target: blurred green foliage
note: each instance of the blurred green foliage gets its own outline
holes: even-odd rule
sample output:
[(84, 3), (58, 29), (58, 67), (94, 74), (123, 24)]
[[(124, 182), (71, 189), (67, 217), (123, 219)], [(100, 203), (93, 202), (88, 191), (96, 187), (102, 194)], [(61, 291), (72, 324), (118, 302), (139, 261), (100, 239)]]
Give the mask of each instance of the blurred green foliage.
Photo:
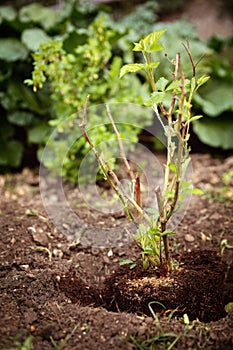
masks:
[[(116, 101), (142, 102), (148, 89), (140, 82), (144, 81), (142, 76), (119, 80), (119, 71), (122, 64), (132, 62), (131, 42), (136, 41), (142, 36), (153, 30), (161, 28), (162, 24), (155, 24), (160, 4), (154, 0), (135, 7), (135, 11), (115, 21), (111, 17), (108, 7), (94, 5), (89, 1), (65, 0), (59, 9), (50, 8), (35, 2), (17, 9), (12, 6), (0, 6), (0, 123), (0, 170), (20, 166), (26, 149), (30, 144), (44, 145), (52, 127), (56, 127), (63, 118), (70, 116), (78, 109), (82, 108), (86, 95), (91, 94), (91, 104)], [(226, 149), (233, 149), (232, 120), (233, 101), (232, 90), (233, 77), (232, 60), (233, 40), (214, 38), (207, 42), (199, 40), (192, 25), (185, 21), (179, 21), (172, 24), (163, 24), (168, 30), (163, 43), (169, 58), (173, 59), (180, 42), (181, 58), (187, 62), (187, 72), (190, 68), (188, 57), (181, 44), (188, 37), (196, 61), (205, 53), (205, 57), (200, 61), (198, 69), (201, 74), (211, 75), (211, 81), (199, 91), (195, 98), (194, 109), (199, 110), (206, 115), (203, 119), (194, 123), (194, 131), (203, 142), (215, 147)], [(24, 84), (24, 80), (30, 78), (33, 67), (32, 52), (36, 63), (35, 71), (42, 76), (34, 76), (33, 80), (38, 85), (42, 84), (43, 88), (34, 93), (31, 87)], [(77, 159), (80, 152), (84, 152), (81, 144), (76, 144), (69, 157)], [(161, 65), (157, 73), (163, 76), (169, 75), (169, 65)], [(68, 160), (65, 175), (72, 179), (74, 171)], [(139, 130), (132, 130), (131, 136), (136, 142), (136, 135)], [(46, 62), (46, 55), (50, 57), (56, 52), (51, 62)], [(87, 58), (89, 50), (92, 56)], [(145, 125), (150, 122), (145, 118)], [(100, 40), (103, 35), (104, 41)]]
[[(185, 20), (182, 20), (171, 23), (158, 23), (153, 26), (153, 30), (167, 28), (166, 36), (161, 39), (161, 42), (165, 48), (168, 60), (172, 60), (175, 56), (178, 50), (181, 52), (181, 60), (184, 73), (188, 76), (192, 67), (187, 53), (182, 43), (186, 43), (188, 37), (194, 61), (197, 65), (199, 75), (210, 75), (211, 79), (207, 84), (200, 88), (194, 98), (193, 105), (194, 113), (203, 114), (204, 118), (194, 122), (192, 128), (202, 142), (213, 147), (218, 147), (226, 150), (233, 149), (233, 92), (232, 88), (233, 84), (233, 38), (225, 39), (214, 37), (207, 41), (201, 41), (196, 34), (194, 26)], [(162, 61), (157, 71), (157, 76), (163, 76), (169, 79), (171, 76), (167, 63), (161, 60), (161, 53), (157, 53), (158, 60)]]
[[(136, 77), (129, 77), (124, 81), (119, 79), (119, 71), (122, 64), (122, 58), (112, 55), (112, 48), (119, 36), (118, 32), (106, 23), (106, 16), (100, 13), (87, 29), (81, 31), (81, 36), (85, 36), (85, 44), (72, 47), (69, 44), (69, 50), (64, 50), (64, 41), (53, 40), (41, 45), (40, 49), (34, 54), (34, 68), (32, 79), (26, 81), (29, 85), (33, 85), (34, 89), (42, 88), (47, 78), (50, 84), (51, 94), (54, 105), (54, 119), (50, 121), (50, 125), (56, 128), (61, 133), (60, 137), (50, 142), (53, 153), (53, 159), (45, 159), (45, 164), (52, 169), (62, 169), (62, 175), (74, 183), (78, 181), (78, 166), (88, 151), (83, 138), (76, 139), (79, 133), (74, 124), (76, 117), (80, 124), (83, 116), (77, 113), (83, 109), (87, 94), (91, 94), (89, 106), (117, 102), (131, 102), (142, 104), (144, 99), (147, 94), (147, 90)], [(117, 142), (112, 142), (112, 128), (104, 108), (98, 110), (90, 108), (91, 118), (89, 115), (92, 141), (101, 148), (101, 152), (105, 154), (105, 158), (113, 159), (118, 146)], [(142, 116), (136, 112), (127, 115), (127, 120), (116, 119), (120, 123), (119, 128), (122, 138), (129, 140), (132, 144), (136, 143), (140, 128), (126, 123), (142, 126), (151, 123), (151, 114)], [(71, 137), (74, 142), (71, 147), (70, 142)], [(122, 104), (120, 110), (122, 115)]]

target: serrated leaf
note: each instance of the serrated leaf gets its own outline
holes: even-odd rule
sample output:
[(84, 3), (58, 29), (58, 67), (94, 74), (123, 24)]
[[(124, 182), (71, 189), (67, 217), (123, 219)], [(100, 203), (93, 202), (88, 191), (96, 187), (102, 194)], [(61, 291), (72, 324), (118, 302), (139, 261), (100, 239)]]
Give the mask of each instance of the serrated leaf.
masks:
[(143, 64), (129, 64), (125, 65), (121, 68), (120, 73), (120, 78), (122, 78), (125, 74), (130, 73), (134, 73), (138, 71), (143, 70), (145, 69), (145, 65)]
[(148, 35), (148, 36), (143, 39), (142, 39), (144, 47), (144, 50), (147, 52), (154, 52), (163, 50), (164, 48), (158, 41), (163, 35), (166, 31), (167, 30), (156, 30)]
[(46, 43), (49, 39), (49, 38), (45, 32), (45, 31), (39, 28), (33, 28), (31, 29), (27, 29), (22, 32), (21, 39), (22, 41), (29, 50), (34, 52), (38, 50), (42, 42)]

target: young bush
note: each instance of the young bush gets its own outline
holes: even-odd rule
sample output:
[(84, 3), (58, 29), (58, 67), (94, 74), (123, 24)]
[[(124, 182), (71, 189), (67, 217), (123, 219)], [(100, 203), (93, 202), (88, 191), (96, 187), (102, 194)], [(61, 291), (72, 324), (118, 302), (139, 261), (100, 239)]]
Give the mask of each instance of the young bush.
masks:
[[(137, 224), (137, 232), (134, 236), (141, 247), (143, 264), (145, 268), (152, 265), (160, 270), (161, 274), (166, 275), (172, 270), (169, 242), (169, 235), (174, 234), (168, 227), (169, 222), (184, 198), (184, 194), (188, 192), (201, 193), (199, 189), (191, 189), (190, 184), (185, 178), (185, 173), (190, 160), (189, 155), (190, 149), (188, 143), (190, 135), (190, 124), (202, 116), (192, 116), (192, 102), (194, 95), (199, 88), (209, 80), (208, 75), (197, 77), (196, 65), (193, 60), (188, 40), (185, 47), (192, 67), (192, 78), (186, 77), (183, 72), (179, 52), (171, 62), (173, 69), (173, 81), (161, 77), (155, 82), (155, 72), (161, 62), (154, 59), (154, 54), (164, 49), (159, 40), (164, 34), (166, 30), (157, 30), (135, 44), (133, 50), (142, 54), (145, 63), (127, 64), (121, 68), (120, 77), (128, 73), (143, 71), (150, 84), (152, 92), (145, 105), (151, 106), (155, 113), (156, 117), (162, 125), (167, 142), (167, 160), (165, 168), (163, 188), (157, 187), (156, 192), (158, 211), (152, 207), (152, 216), (148, 215), (141, 204), (140, 179), (132, 171), (125, 155), (121, 136), (111, 115), (110, 109), (107, 105), (107, 113), (119, 143), (120, 152), (130, 176), (133, 190), (128, 194), (108, 162), (98, 152), (93, 141), (86, 130), (87, 100), (82, 123), (80, 127), (85, 138), (94, 153), (105, 178), (117, 194), (129, 218)], [(136, 218), (132, 209), (136, 210)]]

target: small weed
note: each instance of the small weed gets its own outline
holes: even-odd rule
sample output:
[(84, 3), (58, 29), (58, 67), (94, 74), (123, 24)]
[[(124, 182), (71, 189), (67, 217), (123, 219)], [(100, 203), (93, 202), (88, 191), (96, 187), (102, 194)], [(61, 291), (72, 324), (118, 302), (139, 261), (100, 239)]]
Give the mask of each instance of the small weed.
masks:
[(79, 325), (77, 324), (73, 329), (70, 334), (67, 334), (64, 340), (62, 340), (58, 345), (52, 337), (50, 337), (51, 342), (53, 346), (53, 349), (58, 350), (60, 350), (64, 348), (67, 344), (67, 343), (69, 340), (74, 334)]
[(53, 260), (52, 259), (52, 251), (45, 247), (41, 246), (36, 246), (38, 247), (30, 247), (30, 249), (34, 251), (38, 251), (40, 252), (44, 251), (48, 253), (49, 261)]
[(12, 339), (14, 343), (13, 347), (9, 350), (32, 350), (33, 348), (33, 343), (32, 345), (33, 337), (31, 334), (27, 336), (25, 340), (21, 340), (22, 336), (26, 333), (26, 331), (18, 333), (13, 339), (12, 337)]
[(221, 181), (219, 185), (217, 186), (209, 185), (206, 191), (205, 192), (205, 197), (211, 202), (216, 201), (220, 201), (218, 202), (223, 203), (227, 201), (233, 201), (233, 192), (232, 188), (233, 180), (233, 169), (230, 169), (230, 170), (224, 173), (221, 177)]

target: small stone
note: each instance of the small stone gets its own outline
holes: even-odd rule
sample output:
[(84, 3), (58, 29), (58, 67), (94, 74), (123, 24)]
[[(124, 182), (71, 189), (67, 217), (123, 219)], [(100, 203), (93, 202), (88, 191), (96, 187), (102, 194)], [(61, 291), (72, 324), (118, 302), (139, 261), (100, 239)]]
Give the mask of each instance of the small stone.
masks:
[(222, 217), (223, 216), (218, 213), (215, 213), (211, 215), (210, 219), (215, 220), (220, 220)]
[(20, 268), (25, 271), (29, 269), (30, 266), (27, 264), (23, 264), (19, 266), (21, 267)]
[(192, 242), (196, 239), (190, 234), (186, 234), (185, 237), (184, 237), (187, 242)]
[(110, 264), (110, 259), (106, 256), (104, 256), (103, 259), (104, 263), (109, 264)]
[(43, 246), (47, 246), (48, 244), (48, 237), (46, 233), (44, 232), (37, 232), (30, 230), (33, 232), (31, 232), (33, 239), (36, 243), (38, 243)]
[(138, 333), (137, 331), (139, 337), (140, 336), (141, 336), (145, 334), (148, 329), (147, 325), (145, 324), (144, 324), (138, 328)]
[(107, 257), (112, 257), (113, 256), (113, 252), (112, 249), (110, 249), (107, 254), (109, 256)]
[(53, 255), (58, 258), (62, 258), (63, 254), (64, 253), (60, 250), (56, 248), (54, 248), (53, 251)]
[(28, 231), (30, 231), (34, 233), (36, 233), (36, 231), (35, 227), (31, 226), (32, 227), (28, 227)]

